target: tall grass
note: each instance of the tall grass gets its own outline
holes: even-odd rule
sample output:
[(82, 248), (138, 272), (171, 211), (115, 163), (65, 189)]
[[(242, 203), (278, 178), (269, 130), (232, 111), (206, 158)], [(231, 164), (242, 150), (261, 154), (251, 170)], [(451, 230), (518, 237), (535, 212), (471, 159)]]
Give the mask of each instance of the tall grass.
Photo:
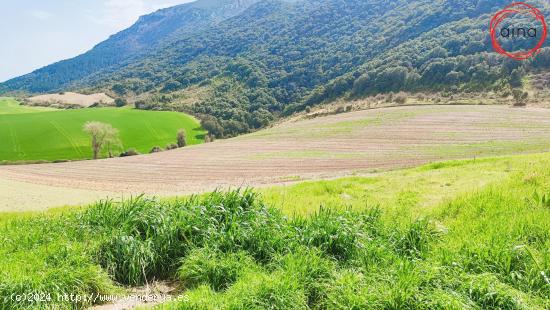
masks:
[(0, 222), (0, 309), (20, 309), (83, 308), (90, 305), (89, 300), (76, 303), (54, 300), (50, 302), (15, 302), (9, 296), (22, 293), (83, 294), (104, 294), (120, 292), (120, 287), (138, 285), (164, 279), (177, 281), (186, 299), (162, 306), (177, 309), (472, 309), (488, 308), (509, 309), (550, 309), (550, 210), (546, 193), (550, 187), (550, 171), (534, 166), (516, 173), (510, 178), (449, 200), (421, 217), (405, 221), (406, 215), (394, 220), (384, 214), (384, 206), (373, 208), (321, 208), (307, 216), (286, 217), (280, 210), (267, 206), (257, 194), (249, 190), (221, 192), (174, 201), (164, 201), (139, 197), (122, 202), (103, 201), (83, 210), (43, 217), (14, 218)]

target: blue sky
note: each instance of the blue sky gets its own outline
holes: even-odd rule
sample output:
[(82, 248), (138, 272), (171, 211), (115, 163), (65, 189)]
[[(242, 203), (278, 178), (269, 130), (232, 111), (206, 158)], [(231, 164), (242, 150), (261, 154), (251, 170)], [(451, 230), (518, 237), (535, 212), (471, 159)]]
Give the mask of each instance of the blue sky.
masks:
[(57, 61), (73, 57), (90, 49), (96, 44), (106, 39), (113, 34), (128, 27), (136, 21), (139, 16), (149, 13), (161, 8), (188, 2), (192, 0), (20, 0), (1, 0), (0, 5), (1, 16), (0, 21), (2, 44), (0, 48), (0, 82), (27, 73), (41, 67)]

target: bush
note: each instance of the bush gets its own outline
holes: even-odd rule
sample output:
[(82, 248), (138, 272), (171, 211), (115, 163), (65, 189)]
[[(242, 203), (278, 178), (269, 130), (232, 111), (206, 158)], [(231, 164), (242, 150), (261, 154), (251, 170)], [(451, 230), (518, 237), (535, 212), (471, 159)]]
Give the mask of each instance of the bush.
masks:
[(179, 129), (177, 133), (177, 146), (181, 148), (181, 147), (185, 147), (187, 145), (186, 140), (186, 133), (185, 129)]
[(166, 147), (166, 150), (170, 150), (177, 149), (178, 147), (178, 145), (173, 143), (172, 144), (168, 144)]
[(136, 150), (133, 148), (131, 148), (126, 151), (120, 154), (120, 157), (126, 157), (140, 155), (140, 153)]
[(406, 94), (402, 92), (399, 93), (394, 96), (394, 101), (398, 104), (405, 104), (407, 102), (407, 98), (408, 99)]
[(388, 103), (392, 102), (394, 98), (394, 94), (395, 93), (391, 92), (387, 94), (385, 98), (385, 101)]
[(215, 137), (221, 138), (224, 134), (224, 129), (221, 125), (217, 118), (216, 118), (212, 116), (203, 116), (201, 119), (201, 127), (205, 130), (211, 135)]
[(514, 106), (524, 106), (526, 105), (526, 101), (528, 97), (528, 93), (523, 91), (519, 89), (515, 89), (511, 91), (515, 101), (514, 103)]
[(156, 153), (164, 151), (161, 149), (163, 148), (158, 147), (160, 146), (156, 146), (152, 148), (150, 152), (151, 153)]
[(115, 106), (118, 107), (122, 107), (127, 105), (127, 103), (126, 99), (120, 98), (116, 98), (114, 102), (115, 102)]

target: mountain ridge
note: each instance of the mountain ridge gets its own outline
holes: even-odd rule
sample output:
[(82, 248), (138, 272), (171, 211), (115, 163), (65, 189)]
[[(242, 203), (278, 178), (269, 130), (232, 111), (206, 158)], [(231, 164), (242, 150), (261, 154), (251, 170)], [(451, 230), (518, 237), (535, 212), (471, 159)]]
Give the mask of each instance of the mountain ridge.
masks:
[[(32, 93), (37, 93), (62, 90), (71, 86), (70, 82), (84, 78), (91, 74), (114, 65), (121, 65), (158, 47), (162, 42), (178, 32), (192, 31), (203, 26), (229, 17), (239, 13), (258, 0), (201, 0), (183, 4), (159, 10), (139, 17), (136, 23), (129, 27), (112, 35), (107, 39), (97, 44), (87, 52), (72, 58), (59, 61), (19, 77), (14, 78), (2, 83), (6, 88), (23, 90)], [(66, 70), (73, 70), (77, 66), (80, 72), (75, 72), (73, 77), (69, 79), (62, 79), (57, 83), (48, 83), (47, 78), (60, 75)], [(35, 85), (24, 85), (32, 83), (33, 80)], [(220, 6), (219, 3), (226, 3)]]

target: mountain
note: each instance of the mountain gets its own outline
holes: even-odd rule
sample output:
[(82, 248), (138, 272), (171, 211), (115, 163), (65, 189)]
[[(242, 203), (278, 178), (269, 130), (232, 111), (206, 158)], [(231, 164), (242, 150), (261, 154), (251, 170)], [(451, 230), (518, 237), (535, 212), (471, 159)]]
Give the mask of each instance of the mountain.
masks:
[(180, 5), (166, 9), (162, 9), (149, 15), (143, 16), (131, 27), (112, 36), (107, 40), (99, 44), (88, 52), (75, 58), (58, 62), (18, 78), (5, 82), (4, 86), (13, 90), (20, 90), (33, 93), (48, 92), (65, 89), (75, 82), (97, 72), (111, 67), (115, 68), (145, 55), (149, 51), (161, 48), (164, 42), (166, 42), (190, 32), (195, 32), (206, 26), (213, 25), (220, 21), (240, 13), (257, 0), (201, 0), (193, 3)]
[[(145, 109), (165, 109), (186, 111), (200, 116), (205, 127), (216, 136), (231, 136), (265, 126), (281, 115), (291, 113), (322, 102), (342, 97), (354, 98), (377, 93), (405, 91), (504, 91), (521, 83), (526, 72), (550, 67), (550, 49), (543, 50), (534, 61), (520, 62), (510, 60), (493, 52), (487, 29), (491, 15), (508, 4), (509, 0), (347, 0), (243, 1), (202, 0), (162, 10), (143, 17), (131, 28), (113, 36), (84, 55), (43, 68), (25, 76), (8, 81), (0, 86), (7, 91), (46, 92), (64, 90), (106, 91), (114, 95), (137, 98), (136, 106)], [(550, 13), (550, 5), (542, 0), (532, 2), (546, 13)]]

